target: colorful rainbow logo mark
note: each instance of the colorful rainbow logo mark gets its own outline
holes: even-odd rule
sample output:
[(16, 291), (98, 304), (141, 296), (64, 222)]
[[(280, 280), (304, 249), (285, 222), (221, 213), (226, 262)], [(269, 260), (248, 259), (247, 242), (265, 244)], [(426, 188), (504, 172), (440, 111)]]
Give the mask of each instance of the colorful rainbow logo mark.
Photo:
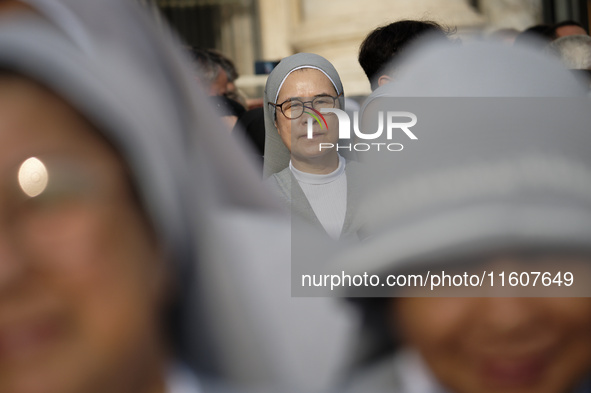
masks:
[[(312, 108), (306, 108), (311, 110), (315, 113), (313, 113), (306, 111), (304, 112), (312, 116), (320, 125), (321, 129), (328, 128), (327, 123), (323, 115), (318, 111)], [(319, 120), (322, 119), (322, 122)], [(324, 122), (324, 127), (323, 125)]]

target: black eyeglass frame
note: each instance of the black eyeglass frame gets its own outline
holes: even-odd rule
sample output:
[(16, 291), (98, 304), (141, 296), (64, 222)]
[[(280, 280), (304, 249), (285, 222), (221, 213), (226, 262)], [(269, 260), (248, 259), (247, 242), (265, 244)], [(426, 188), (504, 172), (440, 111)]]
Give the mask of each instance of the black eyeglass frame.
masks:
[[(288, 119), (293, 120), (297, 119), (303, 115), (304, 111), (302, 109), (302, 113), (295, 117), (290, 117), (286, 115), (283, 109), (283, 105), (287, 103), (291, 103), (295, 101), (302, 103), (302, 108), (310, 108), (310, 106), (306, 106), (306, 104), (311, 103), (312, 105), (311, 109), (315, 109), (313, 103), (316, 99), (323, 98), (327, 98), (329, 97), (333, 99), (333, 109), (336, 105), (336, 101), (342, 96), (343, 96), (343, 92), (342, 92), (336, 96), (326, 95), (321, 95), (314, 97), (314, 99), (310, 101), (303, 101), (298, 98), (292, 98), (288, 99), (280, 104), (277, 104), (269, 102), (268, 104), (280, 109), (281, 113)], [(276, 117), (276, 111), (275, 114)]]

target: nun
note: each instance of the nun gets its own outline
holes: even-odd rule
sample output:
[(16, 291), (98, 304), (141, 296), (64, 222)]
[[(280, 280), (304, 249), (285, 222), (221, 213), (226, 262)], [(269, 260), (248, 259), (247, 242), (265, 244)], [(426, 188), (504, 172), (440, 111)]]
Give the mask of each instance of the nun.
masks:
[(417, 114), (416, 141), (405, 141), (405, 150), (398, 155), (376, 154), (365, 162), (374, 177), (366, 181), (367, 194), (362, 197), (368, 237), (334, 257), (333, 268), (351, 275), (375, 275), (375, 287), (344, 287), (341, 292), (366, 316), (345, 392), (495, 393), (514, 392), (574, 393), (589, 392), (591, 367), (591, 300), (589, 288), (591, 273), (591, 165), (587, 87), (556, 60), (528, 48), (503, 46), (497, 43), (472, 43), (459, 48), (422, 43), (409, 54), (397, 81), (373, 92), (364, 110), (364, 116), (395, 107)]
[(265, 130), (266, 134), (264, 164), (264, 177), (269, 178), (268, 182), (294, 214), (311, 225), (322, 230), (333, 239), (355, 237), (358, 229), (354, 219), (355, 207), (355, 192), (351, 173), (355, 173), (356, 163), (346, 159), (338, 152), (339, 122), (335, 113), (321, 113), (322, 109), (344, 109), (344, 93), (340, 77), (331, 63), (319, 55), (308, 53), (299, 53), (283, 59), (268, 77), (265, 89), (264, 102)]
[(237, 142), (224, 130), (209, 101), (194, 81), (193, 72), (181, 46), (165, 25), (158, 25), (137, 2), (113, 0), (32, 0), (2, 2), (0, 9), (0, 347), (0, 393), (217, 393), (223, 384), (251, 390), (272, 386), (272, 391), (319, 389), (331, 382), (349, 325), (348, 317), (326, 302), (291, 298), (289, 290), (290, 270), (290, 223), (278, 202), (261, 187), (257, 169)]

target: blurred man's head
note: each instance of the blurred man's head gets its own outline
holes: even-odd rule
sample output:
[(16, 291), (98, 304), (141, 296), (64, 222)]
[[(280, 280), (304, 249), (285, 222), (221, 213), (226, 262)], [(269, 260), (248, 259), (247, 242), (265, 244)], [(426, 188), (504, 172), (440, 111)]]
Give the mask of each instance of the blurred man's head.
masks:
[(205, 50), (212, 60), (222, 68), (226, 75), (226, 95), (229, 93), (235, 93), (236, 89), (235, 82), (239, 75), (235, 66), (231, 59), (226, 56), (222, 53), (216, 50), (212, 49)]
[(219, 56), (216, 55), (207, 50), (196, 49), (190, 48), (189, 50), (197, 69), (197, 78), (200, 83), (209, 96), (220, 96), (224, 95), (228, 92), (229, 82), (229, 75), (219, 62)]
[(572, 35), (588, 35), (587, 31), (584, 28), (581, 24), (575, 21), (571, 20), (567, 20), (556, 24), (553, 26), (555, 38), (559, 38)]
[(446, 38), (446, 33), (440, 25), (435, 22), (431, 21), (402, 20), (373, 30), (365, 39), (360, 47), (358, 60), (370, 82), (372, 90), (376, 89), (380, 86), (387, 83), (391, 80), (391, 74), (392, 70), (389, 67), (409, 44), (418, 38), (426, 34), (430, 34), (437, 37)]

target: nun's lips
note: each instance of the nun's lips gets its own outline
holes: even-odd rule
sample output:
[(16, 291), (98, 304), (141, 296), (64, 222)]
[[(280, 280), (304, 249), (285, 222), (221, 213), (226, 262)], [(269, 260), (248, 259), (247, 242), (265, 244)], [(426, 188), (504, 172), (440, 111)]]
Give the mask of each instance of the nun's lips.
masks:
[(21, 362), (36, 358), (43, 353), (60, 339), (65, 331), (57, 319), (49, 316), (23, 318), (23, 319), (0, 325), (0, 363), (7, 362)]
[(480, 376), (486, 385), (498, 388), (506, 389), (533, 386), (541, 381), (541, 380), (547, 373), (552, 358), (549, 351), (544, 350), (538, 352), (521, 355), (513, 357), (491, 357), (485, 358), (479, 362), (478, 369)]

